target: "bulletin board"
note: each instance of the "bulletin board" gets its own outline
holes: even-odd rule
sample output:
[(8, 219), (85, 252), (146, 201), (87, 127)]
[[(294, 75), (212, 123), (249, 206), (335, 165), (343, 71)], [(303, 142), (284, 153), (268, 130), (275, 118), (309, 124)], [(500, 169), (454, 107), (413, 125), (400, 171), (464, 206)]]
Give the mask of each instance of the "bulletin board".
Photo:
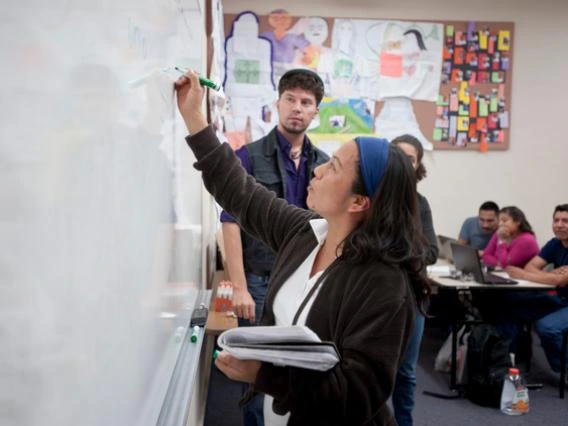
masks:
[[(257, 15), (251, 12), (224, 15), (225, 45), (225, 87), (228, 93), (228, 131), (237, 131), (252, 127), (266, 132), (276, 124), (274, 110), (269, 107), (277, 98), (276, 89), (279, 77), (288, 69), (302, 67), (317, 71), (326, 84), (326, 94), (320, 107), (318, 122), (307, 131), (314, 143), (348, 140), (358, 135), (373, 134), (390, 139), (404, 133), (414, 134), (421, 141), (425, 150), (508, 150), (511, 110), (514, 24), (510, 22), (422, 21), (387, 20), (289, 16), (283, 8), (275, 15)], [(240, 30), (251, 42), (236, 48)], [(263, 53), (267, 59), (258, 65), (255, 58)], [(236, 60), (231, 62), (231, 54), (236, 54)]]

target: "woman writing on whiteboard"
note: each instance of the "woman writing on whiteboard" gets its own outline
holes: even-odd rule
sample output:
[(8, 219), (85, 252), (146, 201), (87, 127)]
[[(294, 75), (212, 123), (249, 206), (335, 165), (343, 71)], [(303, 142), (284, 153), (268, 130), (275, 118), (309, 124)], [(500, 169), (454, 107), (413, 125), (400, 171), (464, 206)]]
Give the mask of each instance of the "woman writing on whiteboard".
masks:
[[(178, 106), (191, 135), (186, 139), (197, 159), (195, 166), (202, 174), (205, 186), (223, 208), (237, 218), (244, 230), (272, 247), (278, 254), (270, 280), (261, 323), (265, 325), (306, 325), (321, 338), (335, 342), (342, 359), (334, 368), (325, 372), (273, 365), (252, 360), (238, 360), (225, 353), (219, 355), (216, 364), (229, 378), (251, 384), (254, 390), (265, 393), (265, 424), (350, 424), (395, 424), (387, 402), (393, 388), (394, 379), (412, 329), (417, 308), (429, 294), (429, 287), (423, 274), (426, 245), (419, 227), (415, 174), (404, 153), (384, 140), (373, 138), (358, 138), (342, 145), (329, 162), (317, 168), (308, 188), (307, 204), (311, 212), (290, 205), (256, 183), (243, 169), (228, 144), (220, 144), (201, 111), (203, 92), (196, 74), (191, 71), (176, 82)], [(303, 106), (299, 99), (295, 107), (300, 111)]]

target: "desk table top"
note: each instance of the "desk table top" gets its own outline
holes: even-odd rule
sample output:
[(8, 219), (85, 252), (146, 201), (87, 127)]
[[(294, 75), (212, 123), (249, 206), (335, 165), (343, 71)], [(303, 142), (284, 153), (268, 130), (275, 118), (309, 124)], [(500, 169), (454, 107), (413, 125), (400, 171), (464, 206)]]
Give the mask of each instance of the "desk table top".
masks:
[(205, 329), (207, 334), (216, 336), (220, 334), (225, 330), (237, 327), (238, 323), (236, 317), (232, 316), (227, 316), (226, 312), (216, 312), (210, 309)]
[[(457, 290), (474, 289), (494, 289), (519, 291), (520, 290), (555, 290), (557, 286), (522, 280), (517, 280), (518, 284), (491, 284), (479, 283), (475, 281), (463, 281), (459, 279), (450, 278), (446, 276), (435, 274), (428, 274), (429, 278), (436, 284), (442, 287), (453, 288)], [(507, 273), (495, 273), (498, 275), (508, 277)]]
[[(552, 290), (556, 289), (556, 286), (548, 284), (539, 283), (523, 280), (514, 279), (519, 282), (516, 284), (487, 284), (474, 281), (462, 281), (462, 280), (449, 277), (449, 268), (445, 273), (441, 271), (446, 267), (451, 267), (451, 263), (444, 259), (440, 259), (431, 269), (433, 271), (428, 273), (428, 277), (432, 280), (434, 284), (447, 288), (452, 288), (458, 290), (479, 289), (520, 290)], [(492, 272), (496, 275), (499, 275), (508, 278), (510, 278), (506, 272), (502, 271), (503, 272)]]

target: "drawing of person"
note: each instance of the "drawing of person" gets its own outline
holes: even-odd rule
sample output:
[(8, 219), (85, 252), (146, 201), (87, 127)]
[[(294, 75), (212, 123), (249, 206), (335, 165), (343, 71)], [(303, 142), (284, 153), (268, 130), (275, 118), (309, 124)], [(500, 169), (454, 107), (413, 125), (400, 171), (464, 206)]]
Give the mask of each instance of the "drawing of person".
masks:
[(252, 134), (254, 138), (262, 137), (266, 132), (265, 126), (260, 117), (264, 106), (273, 103), (275, 99), (275, 87), (273, 83), (273, 65), (271, 61), (271, 44), (269, 40), (259, 36), (259, 23), (258, 18), (253, 12), (243, 12), (234, 19), (231, 30), (225, 44), (225, 80), (223, 86), (227, 97), (229, 114), (224, 115), (225, 131), (240, 132), (245, 131), (247, 120), (251, 117)]
[(303, 52), (309, 43), (303, 36), (289, 31), (292, 24), (293, 19), (285, 9), (276, 9), (269, 13), (268, 22), (274, 31), (261, 32), (260, 36), (270, 41), (272, 45), (273, 53), (273, 58), (275, 75), (280, 76), (293, 64), (297, 51)]
[(386, 103), (375, 121), (375, 130), (382, 136), (390, 139), (402, 134), (410, 134), (418, 139), (426, 150), (431, 150), (434, 146), (421, 132), (413, 110), (411, 99), (424, 99), (426, 92), (433, 90), (437, 93), (439, 85), (439, 75), (435, 76), (434, 69), (429, 60), (424, 54), (427, 50), (421, 30), (414, 28), (406, 29), (398, 23), (390, 23), (385, 30), (379, 57), (379, 92)]
[[(332, 47), (331, 68), (329, 71), (331, 75), (330, 84), (326, 87), (334, 96), (343, 97), (352, 97), (363, 96), (364, 92), (360, 91), (357, 85), (369, 67), (365, 65), (365, 61), (358, 57), (357, 64), (355, 59), (356, 51), (356, 29), (353, 23), (350, 19), (335, 19), (332, 32), (332, 38), (331, 43)], [(320, 66), (320, 74), (322, 73)]]
[(301, 61), (302, 64), (312, 69), (317, 69), (321, 58), (330, 49), (322, 45), (328, 37), (328, 25), (325, 19), (318, 17), (310, 17), (306, 19), (306, 28), (304, 31), (304, 37), (310, 44), (303, 50), (304, 54)]
[(346, 55), (352, 55), (354, 48), (352, 44), (354, 40), (353, 33), (354, 32), (353, 23), (348, 19), (337, 19), (333, 31), (333, 36), (332, 38), (334, 43), (332, 47), (335, 50)]

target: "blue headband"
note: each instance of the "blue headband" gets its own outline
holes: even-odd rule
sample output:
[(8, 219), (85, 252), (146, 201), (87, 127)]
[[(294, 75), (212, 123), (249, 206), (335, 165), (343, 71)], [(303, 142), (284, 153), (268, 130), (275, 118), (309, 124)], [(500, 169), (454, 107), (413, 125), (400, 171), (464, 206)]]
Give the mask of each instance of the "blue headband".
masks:
[(386, 139), (371, 137), (356, 137), (355, 141), (358, 147), (360, 168), (363, 181), (368, 196), (372, 197), (380, 183), (384, 175), (389, 155), (389, 143)]

